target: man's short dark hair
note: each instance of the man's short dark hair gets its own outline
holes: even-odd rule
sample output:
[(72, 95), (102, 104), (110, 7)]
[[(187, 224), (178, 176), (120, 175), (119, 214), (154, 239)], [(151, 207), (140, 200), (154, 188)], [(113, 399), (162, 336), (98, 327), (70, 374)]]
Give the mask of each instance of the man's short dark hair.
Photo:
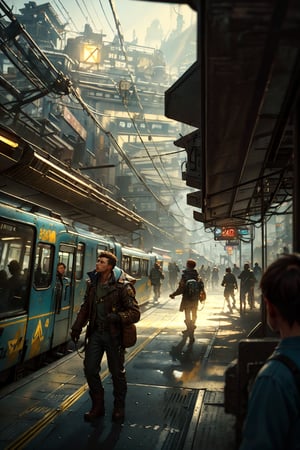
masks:
[(275, 261), (268, 266), (262, 277), (260, 284), (263, 296), (267, 298), (270, 302), (276, 306), (284, 319), (291, 325), (295, 322), (300, 323), (300, 255), (295, 253), (293, 254), (285, 254), (281, 256)]
[(113, 269), (116, 265), (117, 261), (117, 257), (112, 253), (108, 251), (101, 251), (99, 255), (98, 254), (98, 258), (102, 258), (100, 257), (107, 258), (109, 261), (109, 263), (112, 267)]

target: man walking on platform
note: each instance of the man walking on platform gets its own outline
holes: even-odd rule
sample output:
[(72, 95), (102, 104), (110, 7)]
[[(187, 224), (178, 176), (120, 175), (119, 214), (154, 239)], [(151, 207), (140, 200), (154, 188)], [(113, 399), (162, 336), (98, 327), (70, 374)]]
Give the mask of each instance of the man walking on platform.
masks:
[(250, 264), (246, 263), (243, 270), (238, 277), (241, 280), (240, 285), (240, 313), (245, 312), (246, 308), (246, 295), (251, 310), (255, 307), (254, 302), (254, 288), (256, 280), (254, 273), (250, 268)]
[(154, 298), (154, 302), (158, 302), (159, 296), (160, 298), (161, 281), (164, 280), (164, 275), (162, 271), (162, 269), (159, 263), (157, 262), (156, 262), (150, 271), (149, 279), (153, 288)]
[(177, 288), (173, 293), (168, 296), (173, 299), (178, 295), (182, 295), (182, 299), (181, 301), (179, 310), (184, 311), (185, 315), (185, 319), (186, 329), (182, 332), (188, 335), (190, 343), (194, 343), (194, 331), (196, 327), (197, 313), (198, 305), (200, 298), (200, 293), (204, 291), (204, 284), (197, 271), (195, 268), (197, 263), (192, 259), (188, 259), (186, 263), (186, 268), (183, 272), (181, 279)]
[(127, 383), (125, 374), (124, 361), (125, 349), (122, 344), (122, 326), (138, 322), (140, 318), (140, 313), (133, 286), (126, 278), (126, 274), (120, 269), (116, 267), (116, 255), (103, 250), (98, 257), (95, 271), (88, 273), (89, 279), (83, 303), (72, 327), (71, 337), (74, 342), (78, 341), (82, 329), (88, 322), (87, 333), (87, 343), (84, 362), (84, 371), (90, 391), (90, 396), (92, 400), (92, 409), (84, 415), (85, 420), (90, 422), (105, 414), (104, 401), (104, 391), (99, 373), (104, 352), (106, 352), (108, 365), (112, 378), (113, 385), (114, 405), (112, 421), (123, 421), (125, 412), (125, 398), (127, 390)]
[[(223, 278), (221, 285), (225, 287), (224, 292), (224, 296), (227, 303), (228, 308), (231, 313), (233, 312), (232, 307), (233, 309), (236, 305), (235, 294), (234, 290), (238, 288), (237, 281), (235, 276), (232, 272), (231, 274), (231, 269), (230, 267), (226, 268), (226, 272)], [(230, 296), (232, 300), (233, 301), (232, 306), (230, 302)]]
[(174, 261), (170, 261), (168, 265), (168, 272), (169, 280), (168, 278), (169, 283), (169, 287), (174, 290), (177, 283), (178, 274), (180, 271), (178, 266)]

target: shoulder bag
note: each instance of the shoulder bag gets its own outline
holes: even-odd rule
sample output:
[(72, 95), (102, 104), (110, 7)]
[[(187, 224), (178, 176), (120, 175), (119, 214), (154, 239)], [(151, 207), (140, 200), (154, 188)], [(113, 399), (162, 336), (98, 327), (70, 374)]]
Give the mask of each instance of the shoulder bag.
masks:
[(135, 324), (132, 323), (132, 324), (122, 326), (122, 346), (125, 348), (131, 347), (135, 345), (137, 340), (137, 332)]

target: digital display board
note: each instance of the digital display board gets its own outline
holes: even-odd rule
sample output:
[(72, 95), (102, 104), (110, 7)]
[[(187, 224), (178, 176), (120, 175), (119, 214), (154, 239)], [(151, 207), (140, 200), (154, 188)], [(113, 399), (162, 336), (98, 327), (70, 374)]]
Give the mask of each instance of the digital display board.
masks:
[(216, 228), (214, 232), (215, 241), (216, 240), (229, 240), (234, 239), (235, 241), (238, 237), (237, 230), (235, 227), (222, 227), (220, 228)]
[(214, 239), (217, 240), (228, 240), (228, 241), (232, 240), (236, 240), (242, 237), (249, 236), (249, 229), (245, 227), (241, 228), (233, 227), (216, 227), (214, 231)]

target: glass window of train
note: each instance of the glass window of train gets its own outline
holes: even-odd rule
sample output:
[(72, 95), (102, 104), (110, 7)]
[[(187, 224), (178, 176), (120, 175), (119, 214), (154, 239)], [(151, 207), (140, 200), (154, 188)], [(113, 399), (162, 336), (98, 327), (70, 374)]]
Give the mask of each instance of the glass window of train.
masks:
[(110, 249), (107, 243), (98, 243), (97, 246), (97, 255), (98, 255), (103, 251), (110, 251), (114, 253), (113, 250)]
[(135, 277), (140, 277), (141, 275), (140, 263), (140, 259), (135, 257), (133, 257), (132, 260), (131, 271), (131, 275)]
[(49, 287), (51, 283), (53, 272), (54, 250), (54, 246), (49, 244), (42, 243), (38, 243), (36, 251), (35, 260), (34, 281), (34, 287), (37, 289), (45, 289)]
[(69, 246), (64, 244), (61, 244), (59, 250), (59, 262), (63, 262), (66, 266), (65, 277), (72, 278), (73, 268), (74, 258), (74, 254), (75, 250), (73, 246)]
[(84, 263), (85, 249), (85, 245), (82, 243), (78, 243), (77, 248), (75, 264), (75, 279), (77, 280), (81, 280), (83, 277)]
[(149, 264), (148, 260), (144, 259), (142, 259), (141, 262), (141, 276), (147, 276), (148, 274), (148, 268)]
[(122, 269), (127, 273), (131, 275), (131, 260), (130, 256), (124, 255), (122, 257)]
[(30, 277), (29, 269), (31, 266), (33, 248), (34, 230), (32, 226), (18, 223), (13, 221), (4, 220), (0, 222), (0, 312), (1, 316), (5, 315), (12, 312), (23, 312), (28, 302)]

